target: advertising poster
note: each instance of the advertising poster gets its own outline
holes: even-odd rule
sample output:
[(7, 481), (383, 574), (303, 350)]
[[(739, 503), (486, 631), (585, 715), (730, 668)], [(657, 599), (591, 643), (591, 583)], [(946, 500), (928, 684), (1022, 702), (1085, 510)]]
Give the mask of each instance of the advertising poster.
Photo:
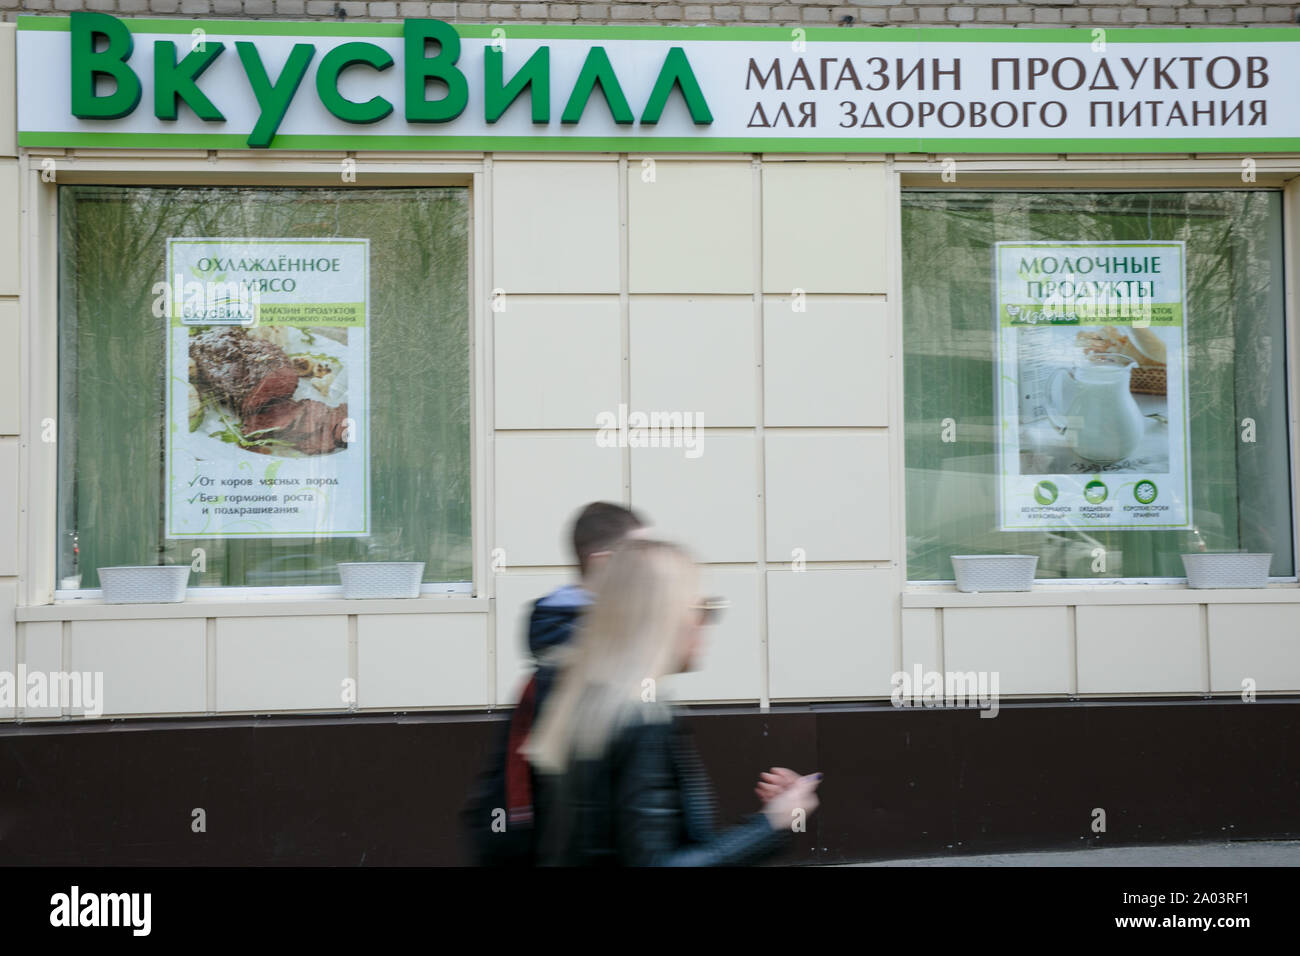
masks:
[(363, 536), (369, 533), (368, 374), (369, 241), (365, 239), (171, 238), (167, 239), (167, 318), (169, 326), (166, 456), (166, 536), (170, 538)]
[(1102, 242), (996, 243), (996, 324), (1000, 530), (1179, 529), (1191, 527), (1185, 336), (1185, 267), (1183, 242)]

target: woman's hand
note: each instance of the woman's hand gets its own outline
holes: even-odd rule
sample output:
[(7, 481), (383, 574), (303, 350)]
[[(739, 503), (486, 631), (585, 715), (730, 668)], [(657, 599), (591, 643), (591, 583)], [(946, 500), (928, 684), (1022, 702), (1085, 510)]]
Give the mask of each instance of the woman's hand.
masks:
[(765, 803), (795, 783), (801, 777), (798, 773), (787, 768), (772, 767), (769, 771), (760, 773), (758, 782), (755, 788), (755, 793), (761, 802)]
[(762, 810), (774, 830), (790, 828), (795, 818), (795, 811), (802, 810), (805, 816), (815, 811), (820, 803), (815, 792), (821, 780), (821, 773), (799, 777), (765, 803)]

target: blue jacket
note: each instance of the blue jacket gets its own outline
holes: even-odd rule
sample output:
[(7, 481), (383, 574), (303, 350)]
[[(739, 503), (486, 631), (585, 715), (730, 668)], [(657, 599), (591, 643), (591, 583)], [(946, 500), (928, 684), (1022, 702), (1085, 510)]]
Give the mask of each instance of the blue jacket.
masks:
[(530, 616), (527, 636), (528, 648), (537, 665), (536, 713), (540, 713), (546, 697), (555, 679), (555, 668), (544, 659), (547, 652), (568, 642), (574, 633), (580, 614), (592, 602), (592, 595), (580, 585), (567, 585), (549, 593), (535, 602)]

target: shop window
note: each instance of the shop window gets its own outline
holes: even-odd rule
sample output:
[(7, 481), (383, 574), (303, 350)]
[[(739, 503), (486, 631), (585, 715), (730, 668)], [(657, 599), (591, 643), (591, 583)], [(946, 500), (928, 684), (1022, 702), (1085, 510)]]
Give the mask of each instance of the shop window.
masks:
[(1112, 192), (975, 192), (908, 190), (902, 200), (908, 578), (916, 581), (952, 580), (952, 554), (1037, 554), (1040, 579), (1183, 578), (1182, 553), (1198, 551), (1270, 552), (1273, 577), (1294, 576), (1284, 323), (1282, 196), (1267, 190)]
[(455, 585), (471, 580), (468, 192), (465, 188), (185, 188), (63, 186), (59, 188), (59, 510), (58, 585), (61, 590), (97, 588), (99, 567), (166, 563), (199, 565), (190, 586), (337, 586), (338, 561), (422, 561), (425, 582)]

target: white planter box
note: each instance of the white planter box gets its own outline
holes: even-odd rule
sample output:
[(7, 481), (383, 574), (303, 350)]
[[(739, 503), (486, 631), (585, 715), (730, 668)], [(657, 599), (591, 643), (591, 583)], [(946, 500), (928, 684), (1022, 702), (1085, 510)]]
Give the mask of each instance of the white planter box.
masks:
[(1189, 588), (1262, 588), (1267, 586), (1272, 553), (1188, 553), (1181, 556), (1185, 567)]
[(190, 565), (164, 565), (160, 566), (128, 566), (97, 568), (105, 604), (139, 603), (178, 603), (183, 601), (191, 569)]
[(351, 562), (337, 564), (342, 583), (342, 596), (346, 599), (415, 598), (419, 596), (425, 562)]
[(1003, 554), (999, 555), (951, 555), (958, 590), (965, 592), (1031, 591), (1038, 559), (1036, 555)]

